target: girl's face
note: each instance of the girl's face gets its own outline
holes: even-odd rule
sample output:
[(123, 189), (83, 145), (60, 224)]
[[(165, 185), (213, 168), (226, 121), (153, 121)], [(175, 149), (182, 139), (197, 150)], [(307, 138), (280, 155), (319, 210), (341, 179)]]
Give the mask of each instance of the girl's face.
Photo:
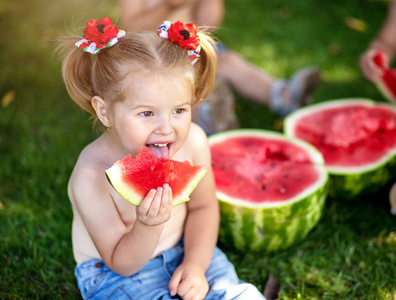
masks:
[(142, 73), (128, 76), (125, 80), (126, 100), (114, 102), (109, 111), (109, 119), (111, 130), (111, 134), (117, 147), (125, 154), (135, 155), (142, 149), (147, 146), (158, 158), (170, 158), (179, 150), (186, 140), (189, 133), (191, 121), (192, 88), (191, 82), (182, 76), (168, 75), (156, 76), (153, 72), (145, 71)]

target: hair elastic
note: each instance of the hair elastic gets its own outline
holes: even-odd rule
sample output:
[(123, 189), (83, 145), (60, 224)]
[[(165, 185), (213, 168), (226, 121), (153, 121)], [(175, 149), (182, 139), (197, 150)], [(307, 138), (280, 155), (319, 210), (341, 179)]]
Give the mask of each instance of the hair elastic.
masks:
[(165, 21), (158, 29), (158, 34), (162, 37), (170, 40), (176, 43), (187, 50), (192, 64), (196, 63), (200, 56), (200, 50), (201, 50), (199, 37), (197, 33), (198, 30), (196, 25), (193, 23), (184, 24), (180, 21), (173, 23), (169, 21)]
[(99, 21), (93, 19), (87, 22), (84, 32), (84, 38), (76, 43), (75, 45), (79, 48), (89, 53), (93, 54), (97, 54), (101, 49), (108, 48), (116, 44), (121, 37), (125, 36), (125, 30), (120, 30), (114, 26), (112, 20), (106, 16)]

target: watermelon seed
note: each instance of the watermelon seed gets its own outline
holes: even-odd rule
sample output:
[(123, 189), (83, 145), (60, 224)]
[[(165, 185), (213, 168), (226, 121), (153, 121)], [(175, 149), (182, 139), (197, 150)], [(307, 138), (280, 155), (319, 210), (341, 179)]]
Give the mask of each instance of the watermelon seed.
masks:
[(280, 190), (280, 191), (283, 195), (286, 191), (286, 189), (282, 187)]
[(265, 190), (267, 188), (265, 187), (267, 186), (263, 185), (261, 187), (262, 190)]

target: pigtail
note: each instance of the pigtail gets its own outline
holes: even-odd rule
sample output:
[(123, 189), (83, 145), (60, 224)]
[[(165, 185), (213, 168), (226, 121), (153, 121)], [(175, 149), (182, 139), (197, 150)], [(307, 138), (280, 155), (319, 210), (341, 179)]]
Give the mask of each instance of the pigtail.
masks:
[(70, 96), (76, 104), (95, 117), (96, 113), (91, 104), (91, 100), (95, 94), (93, 90), (92, 77), (92, 66), (93, 64), (92, 55), (82, 50), (75, 46), (75, 43), (81, 39), (81, 37), (73, 36), (62, 39), (58, 49), (63, 57), (62, 68), (62, 75), (67, 90)]
[(193, 104), (193, 106), (199, 105), (205, 101), (208, 97), (213, 87), (217, 71), (217, 64), (216, 45), (213, 39), (209, 34), (204, 31), (199, 33), (200, 43), (201, 48), (199, 60), (194, 64), (196, 81), (195, 92), (195, 101)]

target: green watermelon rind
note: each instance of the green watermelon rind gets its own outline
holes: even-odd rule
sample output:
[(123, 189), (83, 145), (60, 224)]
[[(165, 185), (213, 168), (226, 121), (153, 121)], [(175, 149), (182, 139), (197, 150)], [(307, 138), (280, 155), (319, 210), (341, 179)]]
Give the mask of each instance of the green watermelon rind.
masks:
[[(120, 166), (116, 164), (110, 168), (105, 171), (107, 177), (109, 181), (118, 193), (125, 199), (129, 202), (137, 206), (140, 206), (142, 198), (140, 194), (135, 192), (129, 185), (122, 180)], [(184, 190), (180, 195), (174, 197), (172, 201), (172, 207), (176, 206), (186, 202), (190, 200), (189, 196), (198, 184), (206, 174), (208, 172), (202, 165), (199, 170), (194, 177), (190, 178), (189, 181)]]
[(327, 184), (315, 193), (303, 199), (299, 202), (300, 206), (306, 205), (312, 209), (304, 208), (305, 214), (295, 217), (284, 218), (284, 215), (280, 214), (276, 215), (271, 207), (253, 209), (249, 207), (238, 206), (231, 203), (225, 202), (220, 200), (221, 217), (220, 224), (219, 238), (222, 243), (241, 251), (247, 251), (267, 253), (287, 248), (292, 245), (304, 239), (308, 234), (318, 223), (322, 215), (325, 203), (327, 192)]
[[(330, 175), (329, 190), (329, 195), (336, 198), (353, 198), (365, 194), (372, 194), (385, 185), (396, 175), (396, 148), (395, 148), (382, 157), (382, 159), (374, 163), (359, 167), (338, 167), (326, 166)], [(368, 106), (378, 106), (393, 110), (396, 114), (396, 107), (392, 104), (384, 104), (376, 102), (370, 99), (362, 98), (347, 98), (343, 99), (336, 99), (326, 101), (306, 107), (301, 108), (287, 116), (284, 120), (284, 131), (286, 135), (295, 137), (294, 129), (296, 121), (300, 118), (313, 113), (324, 108), (334, 108), (350, 104), (360, 104)]]
[[(186, 187), (184, 191), (180, 196), (173, 199), (172, 206), (176, 206), (181, 204), (190, 200), (189, 196), (193, 191), (201, 180), (206, 175), (207, 171), (204, 167), (201, 167), (200, 171), (192, 178)], [(181, 195), (185, 194), (184, 195), (184, 196)]]
[(141, 198), (141, 194), (137, 193), (132, 189), (124, 182), (123, 183), (121, 175), (122, 173), (119, 165), (115, 164), (110, 168), (106, 170), (104, 170), (108, 180), (115, 190), (125, 199), (129, 202), (137, 206), (140, 206)]
[(304, 239), (307, 235), (318, 223), (322, 215), (324, 205), (328, 190), (328, 173), (325, 167), (322, 155), (316, 148), (304, 141), (275, 132), (257, 129), (239, 129), (215, 134), (209, 137), (209, 144), (213, 145), (232, 137), (262, 137), (287, 141), (298, 145), (309, 152), (314, 165), (320, 176), (316, 183), (295, 197), (286, 201), (269, 203), (253, 203), (233, 198), (219, 191), (215, 191), (220, 205), (221, 219), (219, 237), (220, 241), (227, 246), (243, 251), (262, 252), (271, 252), (286, 248), (295, 243)]
[(351, 199), (360, 195), (369, 195), (374, 193), (383, 187), (393, 179), (396, 175), (396, 155), (383, 164), (379, 165), (377, 169), (376, 169), (361, 173), (349, 174), (338, 174), (329, 172), (330, 174), (329, 193), (330, 197)]

